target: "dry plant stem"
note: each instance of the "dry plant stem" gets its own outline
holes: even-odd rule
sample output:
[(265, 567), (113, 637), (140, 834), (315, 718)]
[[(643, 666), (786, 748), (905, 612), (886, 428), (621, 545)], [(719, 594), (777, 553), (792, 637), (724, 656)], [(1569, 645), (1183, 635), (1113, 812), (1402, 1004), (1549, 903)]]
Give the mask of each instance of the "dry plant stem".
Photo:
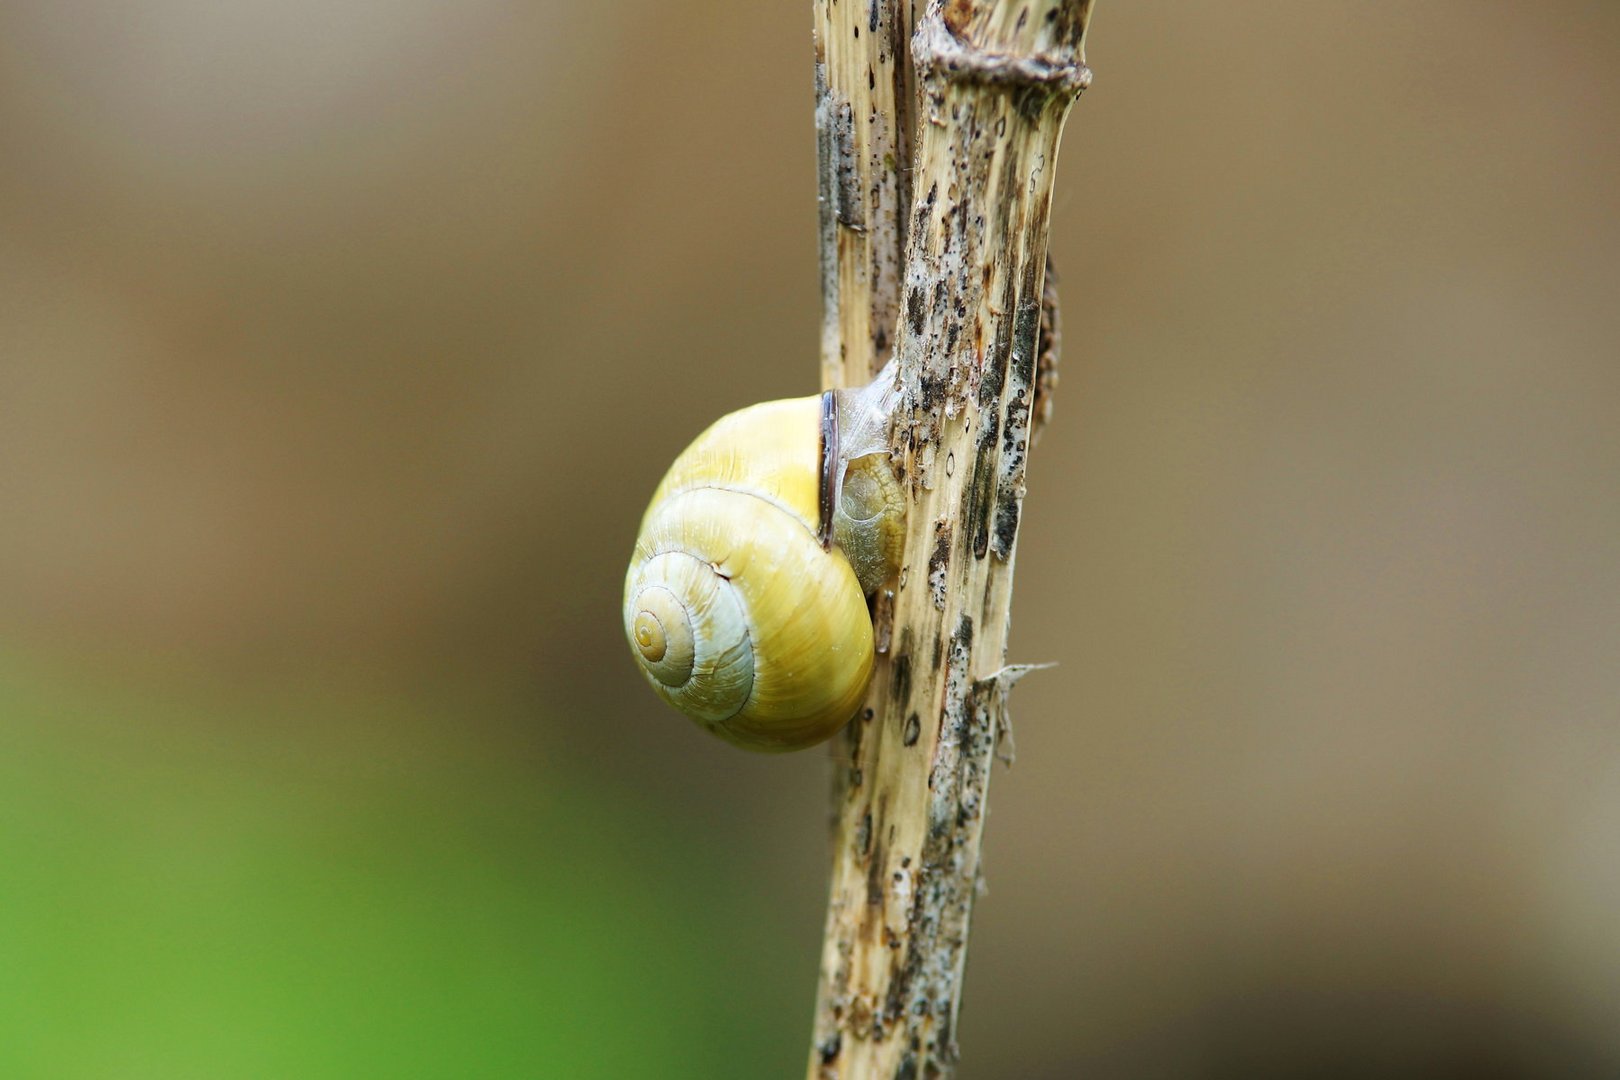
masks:
[[(910, 46), (919, 3), (914, 0), (813, 0), (813, 22), (817, 103), (819, 234), (823, 300), (821, 368), (823, 390), (866, 385), (892, 356), (903, 273), (917, 100)], [(890, 592), (883, 592), (874, 610), (874, 630), (879, 655), (888, 652), (891, 611)], [(832, 776), (832, 824), (835, 829), (849, 771), (835, 767)], [(831, 744), (835, 760), (848, 760), (853, 753), (848, 730)], [(888, 677), (881, 660), (874, 677), (874, 688)]]
[(813, 7), (816, 74), (821, 264), (823, 280), (822, 380), (824, 389), (864, 385), (892, 355), (903, 265), (915, 107), (909, 46), (914, 26), (913, 0), (815, 0)]
[(920, 110), (896, 344), (904, 397), (893, 449), (904, 466), (910, 504), (905, 557), (894, 595), (892, 637), (864, 711), (844, 738), (849, 764), (835, 810), (834, 859), (810, 1076), (845, 1080), (949, 1076), (957, 1059), (954, 1040), (990, 770), (1015, 673), (1004, 665), (1010, 594), (1036, 380), (1050, 201), (1059, 141), (1069, 107), (1089, 80), (1082, 53), (1090, 0), (932, 0), (913, 40)]

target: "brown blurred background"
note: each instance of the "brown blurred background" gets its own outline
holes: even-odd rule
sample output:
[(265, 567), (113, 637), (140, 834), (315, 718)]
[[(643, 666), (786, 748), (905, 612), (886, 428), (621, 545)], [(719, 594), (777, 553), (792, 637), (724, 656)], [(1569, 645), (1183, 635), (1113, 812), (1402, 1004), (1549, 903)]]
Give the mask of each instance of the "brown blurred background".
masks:
[[(424, 950), (421, 987), (498, 986), (511, 1020), (447, 1019), (438, 1053), (392, 1075), (456, 1075), (472, 1040), (513, 1049), (478, 1075), (603, 1075), (525, 1037), (547, 993), (580, 1000), (585, 1031), (631, 1033), (699, 1006), (706, 1049), (623, 1066), (622, 1075), (795, 1075), (808, 1038), (825, 875), (826, 754), (750, 758), (667, 714), (632, 671), (617, 622), (622, 569), (645, 498), (675, 451), (722, 411), (815, 389), (818, 312), (809, 5), (352, 2), (13, 1), (0, 8), (0, 672), (0, 736), (13, 747), (0, 826), (15, 844), (53, 828), (0, 905), (5, 940), (73, 942), (117, 912), (123, 928), (73, 961), (48, 948), (10, 990), (40, 1011), (11, 1076), (253, 1076), (244, 1060), (340, 1076), (393, 1036), (341, 1020)], [(1105, 3), (1090, 34), (1096, 80), (1068, 125), (1051, 238), (1067, 319), (1058, 412), (1032, 461), (1012, 659), (1059, 662), (1016, 693), (1018, 763), (997, 775), (961, 1032), (964, 1077), (1372, 1075), (1616, 1075), (1620, 1061), (1620, 13), (1612, 3)], [(349, 931), (411, 895), (445, 902), (387, 938), (316, 1019), (252, 997), (231, 914), (286, 883), (262, 861), (272, 849), (313, 883), (271, 953), (345, 957)], [(527, 927), (576, 901), (606, 919), (603, 942), (669, 914), (675, 957), (562, 955)], [(376, 851), (414, 860), (428, 833), (447, 860), (378, 878)], [(444, 1005), (400, 990), (387, 1015), (402, 1033)], [(189, 858), (208, 868), (211, 891), (168, 883)], [(120, 909), (130, 882), (151, 877), (149, 915)], [(196, 1005), (219, 987), (231, 1007), (197, 1022)], [(139, 1004), (154, 980), (171, 988), (173, 1008)], [(217, 960), (193, 928), (220, 918)], [(455, 892), (470, 874), (507, 890)]]

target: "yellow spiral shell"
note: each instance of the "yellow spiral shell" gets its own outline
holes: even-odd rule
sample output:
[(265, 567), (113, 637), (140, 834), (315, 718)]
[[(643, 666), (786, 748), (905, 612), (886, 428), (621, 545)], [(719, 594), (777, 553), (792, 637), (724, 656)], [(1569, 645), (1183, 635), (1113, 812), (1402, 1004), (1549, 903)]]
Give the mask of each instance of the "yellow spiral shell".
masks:
[(715, 734), (747, 749), (789, 751), (822, 742), (846, 723), (860, 704), (873, 667), (873, 632), (863, 590), (842, 550), (824, 548), (818, 540), (821, 402), (816, 396), (755, 405), (718, 420), (678, 457), (655, 492), (641, 527), (626, 580), (623, 614), (631, 649), (649, 682), (663, 698)]

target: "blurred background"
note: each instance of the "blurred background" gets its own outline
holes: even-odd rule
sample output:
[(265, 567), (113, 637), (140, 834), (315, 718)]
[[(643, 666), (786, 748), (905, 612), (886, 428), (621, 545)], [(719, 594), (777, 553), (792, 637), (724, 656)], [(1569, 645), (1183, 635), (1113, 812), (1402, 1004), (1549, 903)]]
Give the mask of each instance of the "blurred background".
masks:
[[(632, 670), (617, 621), (623, 567), (645, 499), (673, 455), (712, 418), (747, 403), (814, 390), (818, 306), (809, 5), (614, 3), (8, 0), (0, 15), (0, 1074), (50, 1078), (797, 1076), (807, 1051), (825, 889), (828, 756), (748, 757), (665, 711)], [(1620, 117), (1620, 9), (1602, 2), (1389, 4), (1108, 3), (1091, 27), (1095, 85), (1071, 116), (1052, 234), (1067, 319), (1057, 411), (1030, 468), (1011, 659), (1058, 662), (1015, 694), (1018, 761), (996, 776), (960, 1035), (963, 1077), (1616, 1074), (1620, 1069)]]

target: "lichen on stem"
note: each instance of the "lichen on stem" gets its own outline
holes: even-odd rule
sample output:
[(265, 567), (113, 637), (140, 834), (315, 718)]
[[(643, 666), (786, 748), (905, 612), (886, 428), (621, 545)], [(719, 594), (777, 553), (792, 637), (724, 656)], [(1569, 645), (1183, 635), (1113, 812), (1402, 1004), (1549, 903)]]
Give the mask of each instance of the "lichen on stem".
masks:
[[(810, 1075), (822, 1078), (948, 1077), (956, 1061), (955, 1033), (990, 771), (1013, 679), (1005, 655), (1013, 568), (1040, 367), (1049, 211), (1058, 148), (1069, 107), (1090, 81), (1083, 54), (1090, 0), (933, 0), (920, 18), (905, 0), (817, 0), (818, 127), (821, 147), (825, 380), (853, 381), (876, 370), (890, 341), (898, 361), (902, 402), (891, 445), (910, 500), (902, 570), (876, 615), (884, 651), (863, 711), (834, 746), (842, 764), (834, 793), (833, 864)], [(911, 23), (913, 76), (890, 70), (883, 85), (917, 90), (889, 95), (899, 119), (885, 117), (877, 77), (852, 79), (869, 60), (855, 30), (882, 25), (892, 34)], [(899, 130), (915, 105), (910, 178), (872, 168), (877, 136), (863, 143), (850, 123), (865, 116), (868, 131)], [(903, 257), (891, 272), (883, 251), (903, 244)]]

